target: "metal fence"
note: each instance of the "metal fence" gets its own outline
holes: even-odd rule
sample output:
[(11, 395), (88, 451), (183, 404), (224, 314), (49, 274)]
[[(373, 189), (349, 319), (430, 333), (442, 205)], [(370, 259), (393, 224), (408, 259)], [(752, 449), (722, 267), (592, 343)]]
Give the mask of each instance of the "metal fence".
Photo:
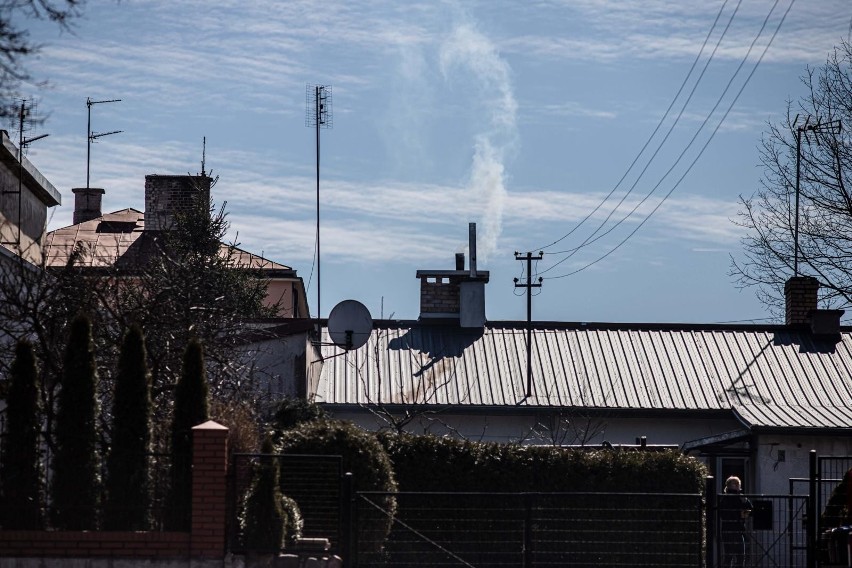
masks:
[[(369, 567), (495, 567), (510, 566), (536, 567), (567, 566), (586, 568), (608, 566), (650, 566), (699, 567), (703, 561), (704, 509), (701, 495), (601, 493), (397, 493), (395, 512), (387, 510), (379, 503), (389, 495), (380, 493), (357, 493), (352, 524), (360, 529), (350, 566)], [(392, 522), (365, 522), (365, 516), (374, 516), (377, 511)], [(365, 533), (365, 527), (373, 531), (388, 531), (383, 546), (376, 546), (382, 535)]]
[[(748, 567), (767, 567), (790, 568), (807, 566), (807, 519), (808, 497), (804, 495), (746, 495), (753, 507), (745, 522), (744, 543), (745, 561), (744, 565)], [(725, 558), (723, 542), (721, 538), (716, 538), (715, 566), (722, 566)], [(716, 520), (714, 535), (719, 535), (721, 526), (716, 514), (708, 517)], [(719, 501), (725, 497), (718, 496)]]
[(341, 513), (342, 485), (342, 458), (338, 456), (310, 455), (285, 455), (235, 454), (232, 459), (229, 488), (228, 539), (230, 549), (234, 552), (242, 552), (244, 548), (242, 531), (239, 520), (245, 498), (250, 488), (261, 458), (276, 460), (279, 466), (281, 490), (283, 494), (297, 501), (304, 523), (302, 536), (308, 538), (329, 538), (333, 552), (338, 551), (340, 546), (341, 524), (343, 520)]

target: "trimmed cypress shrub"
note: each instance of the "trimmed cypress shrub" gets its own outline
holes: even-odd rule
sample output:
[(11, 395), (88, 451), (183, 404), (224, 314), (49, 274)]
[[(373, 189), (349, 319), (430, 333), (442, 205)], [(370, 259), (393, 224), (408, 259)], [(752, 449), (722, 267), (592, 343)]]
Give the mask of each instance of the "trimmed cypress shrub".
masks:
[(148, 530), (150, 523), (150, 505), (148, 463), (150, 444), (151, 396), (144, 338), (140, 328), (134, 324), (126, 333), (120, 350), (113, 402), (112, 416), (113, 424), (110, 449), (107, 460), (106, 491), (103, 525), (106, 530)]
[[(280, 449), (284, 454), (341, 455), (344, 472), (352, 472), (356, 490), (382, 492), (369, 498), (376, 504), (359, 518), (358, 535), (360, 550), (375, 552), (381, 550), (390, 531), (393, 517), (396, 512), (396, 497), (397, 486), (391, 462), (385, 450), (372, 433), (365, 432), (353, 424), (345, 421), (321, 420), (301, 423), (294, 428), (280, 433)], [(310, 523), (310, 518), (305, 518), (306, 523)]]
[(96, 425), (97, 403), (96, 394), (97, 376), (90, 321), (86, 315), (80, 314), (72, 321), (69, 338), (64, 357), (55, 428), (55, 438), (56, 449), (53, 459), (51, 516), (54, 528), (70, 530), (93, 530), (97, 528), (97, 513), (101, 495)]
[(192, 480), (191, 476), (192, 454), (192, 428), (207, 421), (209, 414), (209, 394), (202, 345), (196, 338), (189, 342), (184, 355), (181, 376), (175, 388), (174, 411), (171, 433), (171, 451), (172, 463), (170, 499), (167, 525), (170, 530), (188, 530), (191, 522), (191, 506)]
[(262, 455), (256, 468), (252, 485), (245, 499), (245, 506), (240, 520), (246, 549), (252, 552), (263, 552), (278, 553), (283, 546), (286, 536), (287, 514), (283, 507), (278, 460), (273, 456), (274, 448), (271, 438), (265, 438), (261, 449)]
[(11, 379), (6, 401), (6, 431), (0, 459), (0, 487), (2, 491), (0, 502), (0, 523), (4, 529), (38, 530), (43, 528), (43, 476), (39, 446), (41, 414), (39, 395), (39, 383), (33, 346), (28, 341), (19, 341), (16, 347), (15, 357), (10, 370)]

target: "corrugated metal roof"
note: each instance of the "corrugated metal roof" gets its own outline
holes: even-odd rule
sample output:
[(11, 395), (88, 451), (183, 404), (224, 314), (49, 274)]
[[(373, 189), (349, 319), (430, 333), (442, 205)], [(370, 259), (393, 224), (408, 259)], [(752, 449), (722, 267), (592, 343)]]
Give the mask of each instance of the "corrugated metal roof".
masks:
[(316, 393), (317, 402), (339, 405), (412, 404), (440, 407), (578, 407), (607, 410), (733, 411), (747, 425), (757, 427), (852, 428), (852, 329), (843, 328), (838, 342), (817, 340), (807, 331), (798, 332), (782, 326), (743, 327), (678, 325), (537, 324), (532, 333), (532, 396), (526, 397), (527, 333), (522, 324), (491, 322), (482, 330), (465, 330), (457, 327), (411, 323), (378, 322), (365, 346), (342, 355), (336, 346), (324, 346), (325, 363)]
[[(59, 267), (66, 265), (71, 255), (77, 247), (82, 247), (83, 253), (77, 261), (78, 266), (95, 267), (107, 267), (123, 262), (131, 266), (149, 251), (151, 243), (144, 240), (144, 213), (132, 208), (127, 208), (84, 222), (55, 230), (47, 234), (44, 248), (48, 266)], [(269, 271), (291, 271), (291, 267), (277, 263), (235, 247), (231, 252), (237, 266), (263, 269)], [(230, 247), (223, 243), (220, 254), (227, 255)]]

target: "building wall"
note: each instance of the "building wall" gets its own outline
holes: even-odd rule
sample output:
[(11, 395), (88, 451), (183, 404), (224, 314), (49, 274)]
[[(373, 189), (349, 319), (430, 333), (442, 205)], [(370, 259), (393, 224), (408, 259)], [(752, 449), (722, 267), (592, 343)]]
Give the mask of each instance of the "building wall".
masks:
[[(20, 187), (20, 225), (18, 208), (19, 198), (17, 192), (19, 188), (18, 182), (20, 171), (19, 166), (0, 159), (0, 240), (4, 248), (18, 253), (26, 259), (36, 264), (41, 263), (41, 243), (46, 229), (48, 205), (33, 190), (32, 184), (37, 178), (47, 183), (29, 163), (25, 163), (32, 171), (24, 174), (34, 173), (38, 176), (25, 175)], [(19, 228), (20, 226), (20, 250), (18, 246)], [(0, 148), (0, 152), (6, 152), (7, 148)], [(48, 183), (51, 190), (55, 191)]]
[[(543, 415), (538, 418), (527, 414), (453, 414), (443, 412), (424, 415), (411, 423), (407, 430), (416, 434), (431, 433), (437, 435), (458, 435), (468, 440), (503, 443), (510, 442), (522, 442), (532, 444), (551, 444), (551, 433), (555, 433), (562, 445), (599, 445), (606, 441), (614, 445), (634, 445), (638, 437), (645, 436), (648, 444), (679, 446), (685, 442), (737, 429), (740, 425), (733, 419), (658, 419), (595, 417), (579, 414), (574, 417), (564, 416), (555, 427), (546, 425), (553, 422)], [(335, 417), (353, 421), (367, 429), (375, 430), (388, 425), (373, 414), (355, 410), (347, 412), (335, 411)]]

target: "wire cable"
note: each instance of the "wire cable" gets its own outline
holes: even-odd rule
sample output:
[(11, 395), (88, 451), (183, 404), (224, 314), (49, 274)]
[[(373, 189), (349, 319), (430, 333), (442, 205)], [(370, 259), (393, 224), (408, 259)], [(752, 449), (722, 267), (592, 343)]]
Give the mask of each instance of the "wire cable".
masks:
[[(722, 14), (729, 0), (724, 1), (699, 51), (688, 72), (684, 78), (676, 94), (671, 101), (668, 107), (653, 131), (620, 179), (601, 202), (573, 228), (567, 233), (555, 241), (543, 247), (534, 247), (529, 250), (543, 250), (557, 244), (569, 236), (578, 229), (605, 204), (626, 178), (645, 151), (650, 143), (661, 127), (689, 80), (712, 34), (715, 29)], [(742, 0), (736, 5), (738, 9)]]
[[(578, 273), (605, 259), (617, 250), (639, 230), (654, 214), (680, 184), (704, 152), (725, 120), (759, 66), (785, 20), (796, 0), (791, 1), (769, 41), (748, 76), (719, 122), (692, 162), (670, 190), (652, 210), (625, 238), (609, 251), (595, 260), (571, 272), (557, 276), (547, 277), (547, 279), (555, 279), (567, 277)], [(545, 273), (555, 267), (558, 263), (541, 273)]]
[[(605, 219), (599, 223), (596, 229), (579, 245), (570, 251), (567, 258), (562, 259), (560, 263), (566, 261), (582, 248), (597, 241), (620, 225), (624, 220), (635, 212), (636, 207), (624, 218), (597, 238), (595, 237), (621, 207), (626, 200), (632, 193), (666, 142), (684, 113), (699, 85), (740, 7), (742, 0), (740, 0), (730, 18), (727, 25), (720, 36), (713, 50), (707, 60), (696, 82), (674, 121), (670, 126), (664, 137), (629, 189), (612, 209)], [(710, 117), (708, 116), (686, 148), (662, 178), (657, 183), (655, 187), (640, 201), (640, 205), (646, 201), (656, 190), (679, 162), (683, 155), (706, 124)], [(744, 63), (745, 58), (734, 74), (710, 115), (711, 115), (722, 99)], [(755, 40), (762, 34), (766, 20)], [(778, 2), (777, 0), (770, 13), (771, 14)], [(749, 54), (754, 45), (753, 41)]]

